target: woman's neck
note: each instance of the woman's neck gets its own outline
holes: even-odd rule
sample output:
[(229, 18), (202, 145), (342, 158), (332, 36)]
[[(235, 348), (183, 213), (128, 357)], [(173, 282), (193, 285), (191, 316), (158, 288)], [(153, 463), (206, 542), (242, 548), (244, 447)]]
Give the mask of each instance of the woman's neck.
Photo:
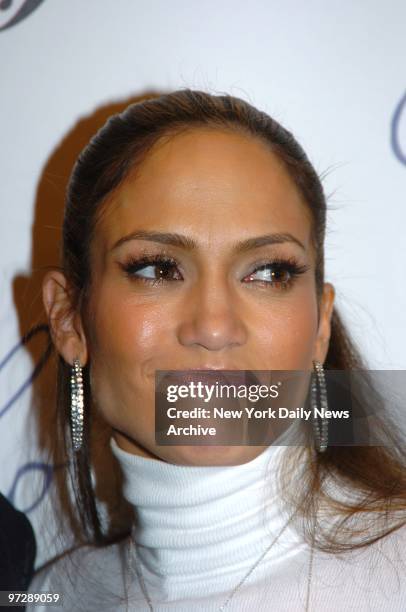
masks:
[(283, 447), (268, 447), (252, 461), (236, 466), (215, 467), (209, 466), (201, 467), (177, 465), (127, 453), (112, 440), (111, 447), (124, 472), (124, 496), (135, 508), (136, 522), (134, 537), (137, 544), (139, 557), (147, 571), (161, 580), (175, 581), (179, 578), (194, 580), (216, 572), (239, 571), (252, 565), (275, 534), (288, 519), (281, 511), (277, 489), (277, 466)]

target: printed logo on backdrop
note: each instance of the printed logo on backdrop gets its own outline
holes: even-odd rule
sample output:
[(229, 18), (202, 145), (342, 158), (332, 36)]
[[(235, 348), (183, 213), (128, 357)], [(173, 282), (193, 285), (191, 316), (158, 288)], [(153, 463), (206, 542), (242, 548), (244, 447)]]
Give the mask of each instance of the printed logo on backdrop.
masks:
[(403, 164), (406, 165), (406, 91), (398, 103), (393, 114), (391, 125), (391, 143), (393, 151), (398, 160)]
[(0, 0), (0, 31), (7, 29), (19, 23), (31, 14), (44, 0)]
[[(34, 475), (42, 476), (42, 485), (36, 495), (27, 508), (22, 508), (23, 511), (27, 513), (31, 512), (42, 502), (50, 487), (53, 477), (55, 469), (64, 466), (54, 466), (41, 461), (31, 461), (19, 466), (15, 474), (13, 481), (9, 491), (4, 493), (11, 503), (16, 503), (16, 494), (19, 487), (24, 485), (25, 481), (30, 481)], [(33, 369), (22, 382), (18, 385), (16, 390), (0, 409), (0, 422), (4, 415), (17, 406), (17, 401), (30, 387), (37, 376), (41, 371), (42, 366), (48, 358), (50, 350), (49, 344), (40, 359)], [(0, 360), (0, 373), (4, 370), (6, 366), (13, 358), (16, 359), (20, 352), (35, 334), (39, 332), (47, 332), (47, 326), (43, 325), (39, 325), (31, 330), (8, 352), (4, 358)]]

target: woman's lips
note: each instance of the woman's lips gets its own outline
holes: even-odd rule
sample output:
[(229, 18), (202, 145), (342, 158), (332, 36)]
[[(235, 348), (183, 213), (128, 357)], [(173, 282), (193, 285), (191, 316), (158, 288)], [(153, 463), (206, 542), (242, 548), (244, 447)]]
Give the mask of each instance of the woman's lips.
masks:
[(200, 382), (207, 385), (213, 385), (217, 383), (222, 384), (237, 385), (258, 384), (259, 382), (251, 371), (247, 370), (208, 369), (200, 369), (175, 370), (166, 371), (160, 380), (160, 384), (186, 385), (192, 382), (196, 383)]

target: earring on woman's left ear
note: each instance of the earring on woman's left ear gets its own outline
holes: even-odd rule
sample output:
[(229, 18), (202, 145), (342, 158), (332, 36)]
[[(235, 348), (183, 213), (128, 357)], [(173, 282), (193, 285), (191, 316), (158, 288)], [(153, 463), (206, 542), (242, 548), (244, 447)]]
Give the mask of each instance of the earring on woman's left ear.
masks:
[(72, 444), (74, 452), (80, 451), (83, 443), (84, 413), (83, 379), (80, 360), (75, 358), (71, 370), (70, 387), (71, 385), (71, 430)]
[[(320, 411), (323, 415), (328, 408), (327, 392), (324, 369), (322, 364), (314, 359), (313, 364), (314, 369), (311, 386), (311, 407), (313, 414), (313, 427), (315, 443), (315, 447), (318, 452), (324, 452), (328, 446), (328, 429), (329, 425), (328, 420), (325, 416), (318, 417), (317, 411)], [(318, 423), (320, 418), (321, 425)]]

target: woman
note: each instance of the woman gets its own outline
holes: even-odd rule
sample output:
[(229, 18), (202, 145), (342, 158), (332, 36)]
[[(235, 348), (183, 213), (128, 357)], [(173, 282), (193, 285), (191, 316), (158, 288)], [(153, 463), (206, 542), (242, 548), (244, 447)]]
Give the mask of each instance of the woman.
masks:
[[(329, 446), (324, 427), (311, 446), (243, 445), (157, 445), (154, 430), (154, 377), (157, 370), (313, 370), (322, 392), (321, 405), (326, 405), (323, 371), (360, 369), (363, 365), (334, 307), (334, 287), (324, 281), (325, 196), (317, 174), (294, 137), (271, 118), (238, 98), (182, 90), (131, 106), (122, 114), (111, 118), (80, 155), (69, 184), (64, 222), (61, 269), (46, 273), (42, 292), (53, 341), (59, 357), (60, 414), (64, 433), (72, 416), (72, 442), (67, 441), (76, 475), (74, 490), (87, 545), (62, 558), (34, 582), (33, 589), (60, 592), (67, 610), (226, 610), (393, 610), (405, 610), (404, 559), (398, 554), (404, 541), (405, 503), (404, 456), (392, 447)], [(110, 538), (97, 504), (91, 472), (90, 415), (98, 414), (112, 429), (111, 449), (124, 474), (124, 495), (134, 513)]]

